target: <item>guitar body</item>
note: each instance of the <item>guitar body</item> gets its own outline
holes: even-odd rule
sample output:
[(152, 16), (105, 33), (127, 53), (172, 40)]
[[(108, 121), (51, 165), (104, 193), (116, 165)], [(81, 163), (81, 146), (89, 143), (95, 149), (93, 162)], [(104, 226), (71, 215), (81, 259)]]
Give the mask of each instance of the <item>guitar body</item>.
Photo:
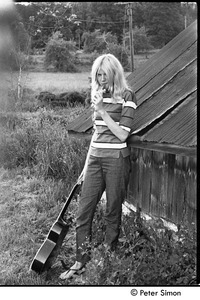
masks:
[(57, 220), (53, 225), (50, 230), (45, 240), (37, 252), (31, 264), (30, 269), (40, 274), (41, 273), (50, 269), (59, 252), (60, 248), (65, 237), (69, 229), (70, 225), (65, 222), (62, 217), (72, 198), (74, 194), (77, 189), (78, 185), (75, 185), (61, 212)]
[(47, 270), (50, 269), (50, 268), (58, 254), (60, 248), (69, 228), (69, 225), (56, 221), (50, 230), (48, 235), (47, 237), (39, 249), (31, 265), (31, 269), (38, 273), (42, 273), (42, 272)]

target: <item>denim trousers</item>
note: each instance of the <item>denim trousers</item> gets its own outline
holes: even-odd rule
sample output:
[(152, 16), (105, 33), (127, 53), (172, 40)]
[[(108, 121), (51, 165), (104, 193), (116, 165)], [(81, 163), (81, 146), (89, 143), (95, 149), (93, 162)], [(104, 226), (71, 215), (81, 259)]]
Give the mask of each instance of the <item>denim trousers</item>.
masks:
[(119, 158), (98, 157), (90, 156), (88, 162), (88, 166), (82, 188), (76, 220), (76, 260), (84, 264), (90, 260), (90, 255), (88, 252), (88, 246), (91, 241), (92, 223), (96, 207), (104, 191), (106, 191), (106, 207), (104, 216), (106, 225), (105, 242), (110, 248), (111, 250), (115, 248), (118, 241), (121, 223), (122, 205), (126, 195), (130, 171), (131, 167), (130, 162), (130, 156), (124, 157), (120, 154)]

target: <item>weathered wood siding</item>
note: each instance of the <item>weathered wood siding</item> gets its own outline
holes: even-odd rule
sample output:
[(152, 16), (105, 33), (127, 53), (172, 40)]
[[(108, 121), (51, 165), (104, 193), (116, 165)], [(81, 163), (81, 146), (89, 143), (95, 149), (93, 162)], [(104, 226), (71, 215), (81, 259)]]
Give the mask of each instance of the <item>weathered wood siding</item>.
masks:
[(128, 201), (135, 206), (139, 206), (143, 212), (148, 213), (154, 216), (162, 217), (177, 224), (183, 223), (188, 226), (192, 223), (196, 223), (196, 157), (191, 157), (178, 155), (144, 149), (131, 148), (131, 161), (132, 169), (130, 177), (128, 193)]

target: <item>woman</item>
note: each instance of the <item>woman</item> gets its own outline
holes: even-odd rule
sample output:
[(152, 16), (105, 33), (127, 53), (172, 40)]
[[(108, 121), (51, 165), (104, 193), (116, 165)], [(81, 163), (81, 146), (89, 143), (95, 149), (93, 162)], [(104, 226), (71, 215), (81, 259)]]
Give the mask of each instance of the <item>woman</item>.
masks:
[(97, 205), (105, 189), (107, 202), (105, 214), (106, 230), (105, 242), (111, 251), (115, 249), (117, 244), (120, 231), (122, 207), (122, 204), (125, 198), (129, 178), (130, 168), (130, 152), (126, 142), (131, 130), (132, 121), (134, 117), (134, 112), (136, 108), (136, 99), (134, 94), (129, 88), (125, 79), (123, 67), (117, 58), (111, 54), (105, 54), (98, 57), (93, 63), (91, 75), (91, 97), (92, 101), (91, 105), (94, 110), (93, 120), (94, 124), (94, 130), (84, 168), (79, 178), (83, 181), (82, 191), (77, 214), (76, 225), (76, 241), (77, 245), (76, 254), (76, 262), (69, 270), (61, 274), (60, 279), (67, 279), (71, 277), (75, 274), (80, 274), (84, 269), (85, 264), (90, 260), (88, 246), (91, 240), (91, 232), (93, 216)]

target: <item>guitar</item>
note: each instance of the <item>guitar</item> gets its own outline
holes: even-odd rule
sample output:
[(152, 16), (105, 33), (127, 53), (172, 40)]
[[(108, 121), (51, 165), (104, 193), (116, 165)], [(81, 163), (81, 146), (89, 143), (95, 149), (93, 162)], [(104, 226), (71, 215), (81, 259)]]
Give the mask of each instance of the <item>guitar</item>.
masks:
[(81, 181), (80, 183), (79, 179), (72, 189), (58, 217), (55, 222), (52, 226), (45, 240), (37, 252), (31, 264), (30, 269), (40, 274), (41, 273), (45, 271), (50, 269), (59, 252), (60, 248), (65, 237), (68, 231), (70, 226), (69, 222), (66, 222), (63, 217), (71, 201), (75, 194), (79, 192), (81, 185)]

